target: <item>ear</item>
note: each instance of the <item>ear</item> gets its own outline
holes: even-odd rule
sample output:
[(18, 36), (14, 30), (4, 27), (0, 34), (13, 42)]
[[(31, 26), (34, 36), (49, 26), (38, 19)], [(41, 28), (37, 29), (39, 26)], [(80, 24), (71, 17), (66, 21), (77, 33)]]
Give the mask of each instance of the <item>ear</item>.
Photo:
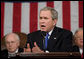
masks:
[(18, 40), (17, 45), (20, 46), (20, 41), (19, 42)]
[(57, 23), (57, 19), (54, 19), (53, 22), (54, 22), (53, 25), (56, 25)]

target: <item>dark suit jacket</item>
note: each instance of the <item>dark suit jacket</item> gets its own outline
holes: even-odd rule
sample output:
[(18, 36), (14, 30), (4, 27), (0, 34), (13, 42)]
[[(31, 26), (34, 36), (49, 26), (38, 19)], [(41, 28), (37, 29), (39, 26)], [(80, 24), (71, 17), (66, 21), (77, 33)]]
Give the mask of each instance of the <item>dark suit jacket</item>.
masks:
[[(48, 45), (47, 50), (50, 52), (61, 52), (62, 51), (63, 52), (72, 51), (72, 36), (73, 36), (72, 32), (71, 32), (68, 30), (63, 29), (56, 27), (55, 27), (51, 35), (49, 40), (48, 41)], [(40, 30), (39, 31), (33, 32), (29, 34), (28, 34), (27, 38), (28, 37), (27, 43), (30, 43), (30, 47), (33, 48), (34, 46), (34, 42), (36, 42), (38, 46), (41, 50), (45, 50), (44, 47), (44, 42), (43, 44), (44, 38)], [(55, 40), (55, 38), (56, 38), (56, 39)]]
[(80, 48), (76, 45), (73, 46), (73, 51), (76, 52), (80, 52), (79, 49)]
[(75, 52), (79, 52), (82, 58), (83, 54), (81, 55), (79, 48), (77, 45), (73, 45), (73, 51)]
[[(4, 58), (8, 58), (8, 50), (6, 49), (2, 51), (1, 52), (1, 57)], [(25, 51), (21, 48), (19, 48), (18, 53)]]

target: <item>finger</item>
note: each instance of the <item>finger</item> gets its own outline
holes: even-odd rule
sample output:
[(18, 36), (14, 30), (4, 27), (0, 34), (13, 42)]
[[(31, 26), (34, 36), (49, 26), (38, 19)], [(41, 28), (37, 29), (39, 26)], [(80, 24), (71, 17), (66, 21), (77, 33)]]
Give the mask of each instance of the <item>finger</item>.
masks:
[(29, 42), (27, 45), (27, 48), (30, 48)]
[(24, 53), (26, 50), (26, 48), (24, 48)]
[(31, 52), (31, 49), (29, 47), (28, 49), (24, 48), (24, 52)]
[(38, 47), (35, 41), (34, 43), (35, 47)]

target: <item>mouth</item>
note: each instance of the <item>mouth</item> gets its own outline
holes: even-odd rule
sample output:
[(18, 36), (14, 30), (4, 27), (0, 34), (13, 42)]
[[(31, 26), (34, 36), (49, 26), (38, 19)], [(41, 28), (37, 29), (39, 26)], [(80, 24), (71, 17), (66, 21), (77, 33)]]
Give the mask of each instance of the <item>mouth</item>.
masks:
[(46, 31), (46, 25), (41, 25), (41, 29), (40, 27), (41, 31)]
[(79, 41), (82, 43), (83, 43), (83, 40)]
[(45, 25), (41, 25), (41, 27), (47, 27)]

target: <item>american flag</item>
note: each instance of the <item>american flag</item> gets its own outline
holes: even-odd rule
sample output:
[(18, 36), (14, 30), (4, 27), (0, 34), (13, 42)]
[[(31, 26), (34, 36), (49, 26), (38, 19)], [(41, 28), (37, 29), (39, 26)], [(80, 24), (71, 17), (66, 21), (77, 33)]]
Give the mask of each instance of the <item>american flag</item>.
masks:
[(27, 34), (35, 31), (40, 29), (39, 26), (39, 15), (40, 9), (46, 6), (52, 7), (56, 9), (58, 12), (58, 21), (56, 26), (63, 28), (64, 28), (73, 32), (73, 34), (76, 30), (77, 29), (80, 27), (83, 27), (83, 1), (38, 1), (36, 2), (1, 2), (1, 38), (8, 33), (13, 32), (22, 32)]

